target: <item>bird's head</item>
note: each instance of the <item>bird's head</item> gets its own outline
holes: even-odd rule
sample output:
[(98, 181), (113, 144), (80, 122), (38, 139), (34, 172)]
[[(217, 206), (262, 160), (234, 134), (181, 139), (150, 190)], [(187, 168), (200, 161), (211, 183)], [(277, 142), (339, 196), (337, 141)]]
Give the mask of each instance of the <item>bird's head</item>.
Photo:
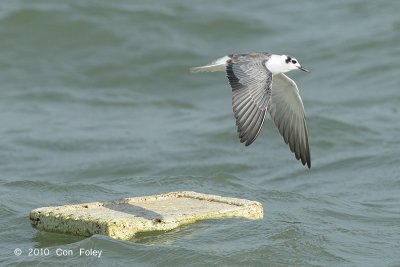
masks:
[(272, 55), (271, 57), (266, 64), (266, 66), (273, 74), (284, 73), (289, 71), (298, 69), (302, 70), (306, 72), (310, 72), (308, 70), (302, 67), (296, 58), (286, 55)]
[(301, 65), (297, 59), (293, 57), (286, 55), (281, 55), (281, 59), (285, 61), (284, 62), (283, 64), (286, 64), (287, 71), (299, 69), (306, 72), (310, 72), (308, 70), (301, 66)]

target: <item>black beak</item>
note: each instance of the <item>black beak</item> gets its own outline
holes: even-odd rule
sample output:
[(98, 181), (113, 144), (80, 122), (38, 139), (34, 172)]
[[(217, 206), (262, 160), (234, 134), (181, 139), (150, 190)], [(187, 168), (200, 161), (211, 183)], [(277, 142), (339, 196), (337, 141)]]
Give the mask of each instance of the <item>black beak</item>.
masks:
[(310, 72), (310, 71), (301, 66), (297, 68), (299, 68), (299, 69), (306, 72)]

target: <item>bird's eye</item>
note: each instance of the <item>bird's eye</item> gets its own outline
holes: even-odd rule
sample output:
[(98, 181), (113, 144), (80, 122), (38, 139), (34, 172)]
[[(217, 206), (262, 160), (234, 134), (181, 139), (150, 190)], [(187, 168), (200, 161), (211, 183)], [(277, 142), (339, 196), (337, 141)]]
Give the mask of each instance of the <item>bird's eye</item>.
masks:
[(292, 60), (292, 63), (295, 64), (298, 62), (296, 60)]

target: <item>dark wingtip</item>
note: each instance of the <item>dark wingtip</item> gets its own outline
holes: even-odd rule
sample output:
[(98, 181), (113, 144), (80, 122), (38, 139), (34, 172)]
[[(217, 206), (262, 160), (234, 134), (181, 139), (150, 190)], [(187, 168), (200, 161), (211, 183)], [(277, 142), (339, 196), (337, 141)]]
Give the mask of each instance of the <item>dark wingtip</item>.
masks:
[(248, 140), (245, 144), (245, 146), (250, 146), (252, 144), (254, 140)]
[(253, 142), (254, 141), (244, 138), (240, 138), (240, 141), (242, 144), (243, 142), (246, 147), (252, 144)]
[(308, 153), (308, 157), (307, 154), (304, 158), (303, 156), (299, 157), (298, 161), (299, 160), (301, 160), (302, 165), (307, 166), (310, 170), (311, 166), (311, 158), (309, 154)]

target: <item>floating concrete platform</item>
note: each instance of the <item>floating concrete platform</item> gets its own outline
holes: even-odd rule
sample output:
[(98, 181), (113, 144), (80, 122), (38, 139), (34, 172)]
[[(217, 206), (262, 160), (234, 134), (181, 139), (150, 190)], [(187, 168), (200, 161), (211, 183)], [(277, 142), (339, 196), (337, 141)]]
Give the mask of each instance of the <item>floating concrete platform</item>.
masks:
[(32, 226), (39, 230), (84, 236), (90, 236), (94, 234), (100, 234), (123, 240), (130, 240), (137, 232), (160, 231), (171, 230), (183, 224), (187, 224), (206, 219), (212, 219), (224, 217), (239, 217), (251, 219), (263, 219), (263, 206), (258, 202), (235, 198), (230, 198), (207, 194), (198, 193), (190, 191), (182, 192), (173, 192), (165, 194), (121, 199), (109, 202), (97, 202), (63, 206), (43, 207), (31, 211), (30, 218)]

